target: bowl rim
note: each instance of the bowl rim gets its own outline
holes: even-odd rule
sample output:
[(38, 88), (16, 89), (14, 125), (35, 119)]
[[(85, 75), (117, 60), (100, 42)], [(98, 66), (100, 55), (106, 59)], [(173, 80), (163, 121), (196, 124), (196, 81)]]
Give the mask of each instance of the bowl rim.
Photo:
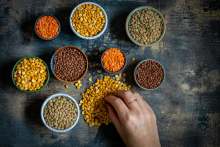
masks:
[[(125, 27), (126, 29), (126, 33), (130, 40), (135, 44), (142, 47), (149, 47), (159, 42), (163, 39), (165, 35), (166, 29), (165, 19), (162, 13), (158, 10), (151, 6), (142, 6), (138, 7), (132, 10), (129, 14), (126, 19)], [(150, 44), (142, 44), (138, 42), (132, 38), (128, 29), (128, 25), (130, 21), (132, 15), (136, 12), (140, 10), (142, 10), (143, 9), (147, 9), (151, 10), (155, 12), (161, 17), (163, 24), (163, 31), (161, 35), (158, 40), (155, 41)]]
[[(74, 7), (74, 8), (71, 12), (69, 19), (70, 26), (72, 31), (73, 31), (75, 35), (83, 39), (91, 40), (94, 39), (98, 38), (102, 35), (103, 35), (107, 28), (108, 22), (108, 17), (106, 12), (104, 8), (100, 5), (94, 2), (83, 2), (81, 3)], [(97, 35), (90, 37), (86, 37), (78, 33), (73, 26), (72, 21), (72, 17), (76, 10), (82, 5), (83, 5), (85, 4), (92, 4), (98, 6), (102, 11), (105, 17), (105, 24), (101, 32), (100, 31)]]
[[(61, 31), (61, 24), (58, 18), (52, 15), (40, 15), (36, 20), (34, 26), (34, 31), (35, 33), (40, 39), (48, 41), (53, 40), (58, 37)], [(39, 20), (40, 19), (45, 16), (50, 16), (54, 18), (57, 22), (59, 26), (59, 29), (57, 35), (53, 36), (55, 37), (50, 38), (46, 38), (42, 36), (36, 31), (36, 27), (37, 23)]]
[[(80, 80), (85, 76), (88, 71), (88, 65), (89, 63), (87, 55), (79, 48), (74, 46), (68, 45), (70, 46), (64, 46), (57, 49), (54, 53), (51, 58), (50, 65), (51, 70), (55, 78), (60, 81), (68, 83), (74, 83)], [(58, 52), (63, 49), (65, 48), (74, 48), (81, 52), (86, 60), (86, 68), (84, 72), (80, 78), (74, 81), (66, 81), (60, 78), (55, 74), (54, 68), (55, 64), (54, 66), (55, 62), (54, 64), (54, 58), (57, 52)]]
[[(26, 56), (21, 58), (17, 61), (16, 61), (15, 65), (13, 67), (11, 74), (11, 78), (14, 86), (19, 90), (23, 92), (33, 93), (38, 92), (39, 92), (49, 83), (50, 75), (49, 69), (45, 61), (42, 59), (36, 56)], [(25, 59), (29, 59), (30, 58), (36, 58), (41, 60), (45, 66), (47, 71), (47, 78), (44, 83), (43, 86), (36, 90), (35, 91), (25, 90), (20, 89), (16, 84), (14, 77), (14, 74), (17, 66), (21, 61)]]
[[(75, 99), (76, 98), (74, 98), (71, 96), (65, 93), (56, 93), (46, 98), (41, 107), (41, 119), (44, 125), (50, 130), (54, 132), (60, 133), (64, 133), (70, 131), (72, 129), (78, 124), (80, 116), (80, 110), (79, 105)], [(71, 127), (61, 130), (50, 127), (46, 122), (44, 118), (44, 111), (45, 107), (49, 101), (58, 97), (59, 96), (63, 96), (69, 99), (75, 104), (77, 111), (77, 117), (73, 124), (72, 123)]]
[[(165, 71), (165, 69), (163, 65), (158, 61), (154, 59), (143, 59), (145, 60), (141, 60), (136, 66), (134, 70), (134, 74), (133, 74), (135, 82), (138, 86), (139, 87), (144, 90), (149, 91), (151, 91), (159, 89), (162, 84), (165, 80), (165, 74), (166, 76)], [(160, 85), (154, 88), (150, 89), (144, 87), (140, 85), (136, 78), (136, 74), (137, 70), (140, 65), (141, 64), (145, 62), (147, 62), (148, 61), (152, 61), (157, 63), (162, 67), (163, 73), (163, 78), (161, 82), (160, 81)]]
[(126, 54), (119, 48), (117, 48), (119, 51), (120, 49), (120, 51), (123, 55), (125, 59), (125, 63), (124, 64), (119, 71), (113, 72), (106, 69), (105, 68), (103, 64), (103, 63), (102, 59), (105, 53), (106, 52), (111, 49), (114, 48), (115, 48), (117, 47), (110, 47), (112, 48), (108, 48), (102, 52), (101, 57), (100, 61), (101, 59), (101, 65), (104, 71), (110, 74), (118, 74), (125, 69), (126, 65), (127, 65), (127, 61)]

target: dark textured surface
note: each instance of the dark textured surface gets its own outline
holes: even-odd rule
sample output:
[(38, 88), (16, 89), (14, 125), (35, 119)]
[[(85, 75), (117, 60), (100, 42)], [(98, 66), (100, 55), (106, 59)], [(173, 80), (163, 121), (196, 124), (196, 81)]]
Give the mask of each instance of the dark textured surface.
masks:
[[(0, 0), (0, 117), (0, 146), (9, 147), (20, 146), (24, 147), (37, 146), (66, 146), (121, 146), (123, 145), (113, 126), (104, 126), (98, 129), (88, 127), (81, 116), (79, 124), (73, 130), (66, 134), (56, 134), (49, 131), (41, 124), (39, 109), (44, 99), (51, 94), (58, 92), (65, 92), (75, 96), (78, 101), (80, 100), (79, 91), (75, 90), (73, 85), (69, 85), (68, 89), (64, 88), (63, 83), (56, 80), (52, 77), (47, 87), (41, 92), (34, 94), (29, 94), (17, 91), (12, 84), (10, 75), (13, 65), (19, 58), (29, 55), (35, 55), (40, 57), (49, 63), (50, 58), (56, 48), (66, 45), (75, 45), (83, 49), (88, 54), (91, 63), (96, 63), (98, 60), (98, 56), (106, 47), (120, 47), (125, 51), (128, 58), (128, 65), (124, 71), (130, 74), (127, 79), (133, 86), (132, 70), (138, 61), (145, 58), (153, 58), (159, 61), (164, 65), (166, 72), (166, 78), (160, 88), (154, 91), (142, 91), (138, 90), (152, 106), (157, 115), (161, 142), (162, 146), (169, 147), (220, 147), (220, 103), (219, 96), (220, 74), (220, 0), (160, 0), (150, 1), (138, 0), (134, 1), (130, 0), (108, 0), (98, 1), (107, 11), (109, 18), (108, 30), (101, 38), (91, 41), (82, 40), (78, 38), (71, 32), (68, 21), (71, 10), (79, 1), (67, 0)], [(142, 5), (149, 5), (161, 10), (164, 15), (167, 22), (167, 31), (164, 38), (160, 43), (148, 48), (140, 48), (132, 44), (126, 36), (124, 27), (125, 19), (129, 12), (134, 8)], [(43, 41), (37, 38), (33, 30), (34, 23), (37, 17), (43, 14), (51, 14), (57, 16), (60, 21), (62, 26), (62, 31), (59, 37), (52, 41)], [(97, 75), (97, 70), (90, 67), (90, 74)], [(83, 82), (85, 86), (88, 86), (88, 75)], [(138, 60), (132, 62), (133, 56)]]

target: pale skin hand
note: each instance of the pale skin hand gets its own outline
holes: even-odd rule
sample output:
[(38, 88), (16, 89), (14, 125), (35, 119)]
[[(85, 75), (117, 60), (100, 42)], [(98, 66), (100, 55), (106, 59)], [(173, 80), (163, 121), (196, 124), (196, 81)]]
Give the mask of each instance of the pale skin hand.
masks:
[(160, 143), (159, 139), (158, 132), (155, 115), (151, 108), (139, 94), (134, 92), (134, 93), (130, 91), (121, 91), (114, 94), (115, 95), (106, 96), (105, 99), (107, 103), (108, 113), (109, 111), (109, 116), (116, 128), (119, 134), (126, 145), (128, 147), (160, 147)]

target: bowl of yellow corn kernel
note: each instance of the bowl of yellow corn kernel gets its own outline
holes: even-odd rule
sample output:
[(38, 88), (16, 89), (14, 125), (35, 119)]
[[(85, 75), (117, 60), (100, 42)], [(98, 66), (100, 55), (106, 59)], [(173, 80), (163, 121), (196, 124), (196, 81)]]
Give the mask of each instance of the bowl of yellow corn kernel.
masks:
[(48, 83), (49, 79), (49, 71), (47, 65), (43, 60), (38, 57), (23, 57), (25, 58), (21, 58), (14, 66), (12, 72), (12, 80), (14, 84), (19, 90), (27, 92), (35, 92), (39, 91)]
[(79, 37), (83, 39), (95, 39), (101, 36), (105, 31), (107, 27), (108, 21), (107, 15), (104, 9), (99, 5), (95, 3), (91, 2), (83, 2), (76, 6), (72, 11), (70, 17), (70, 25), (73, 32)]

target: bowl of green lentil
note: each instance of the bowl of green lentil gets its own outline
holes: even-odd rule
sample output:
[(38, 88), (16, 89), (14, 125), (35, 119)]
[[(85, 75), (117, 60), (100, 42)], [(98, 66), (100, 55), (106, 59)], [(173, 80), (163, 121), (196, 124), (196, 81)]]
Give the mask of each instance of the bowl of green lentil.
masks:
[(54, 132), (60, 133), (64, 133), (69, 131), (74, 128), (77, 124), (79, 120), (80, 115), (80, 111), (79, 106), (77, 102), (74, 98), (67, 94), (63, 93), (58, 93), (48, 97), (44, 102), (41, 108), (41, 119), (44, 125), (50, 130)]
[(70, 17), (70, 26), (75, 35), (83, 39), (89, 39), (87, 40), (95, 39), (101, 36), (105, 31), (107, 27), (108, 22), (108, 18), (106, 12), (103, 7), (102, 8), (99, 4), (92, 2), (83, 2), (76, 6), (72, 11)]
[(130, 40), (135, 44), (139, 46), (143, 46), (145, 47), (150, 46), (154, 44), (159, 42), (164, 36), (166, 29), (165, 20), (161, 12), (154, 8), (149, 6), (142, 6), (133, 10), (128, 16), (126, 22), (126, 32)]

